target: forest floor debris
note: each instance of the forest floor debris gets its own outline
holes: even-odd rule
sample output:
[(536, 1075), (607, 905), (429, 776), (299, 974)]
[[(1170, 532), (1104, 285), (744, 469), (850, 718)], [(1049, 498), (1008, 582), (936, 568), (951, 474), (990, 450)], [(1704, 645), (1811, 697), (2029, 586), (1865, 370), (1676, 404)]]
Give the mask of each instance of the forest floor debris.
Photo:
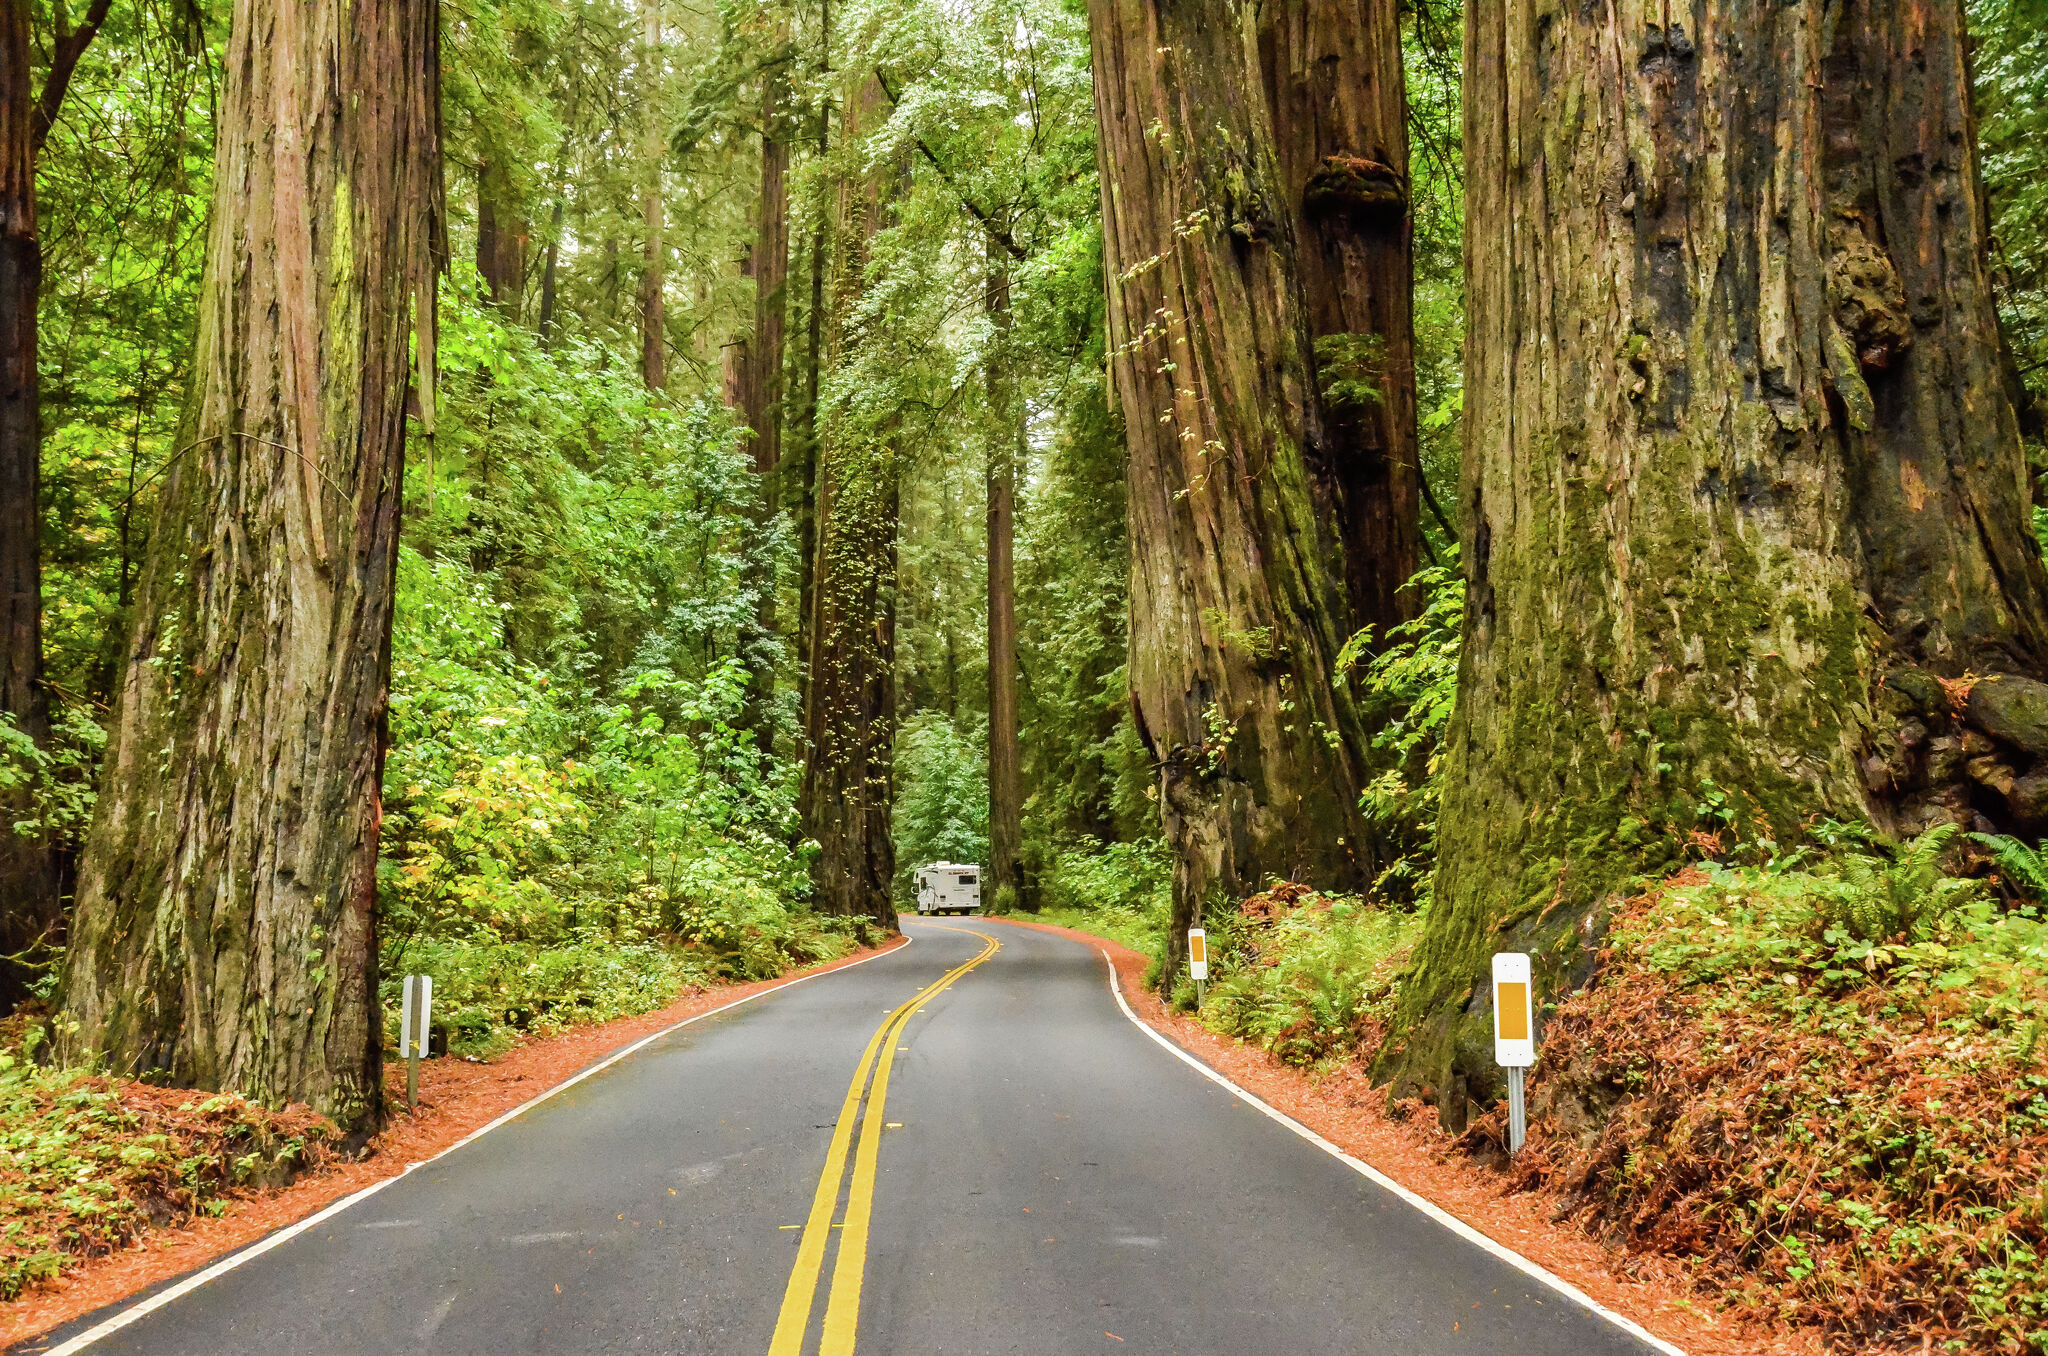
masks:
[[(233, 1098), (86, 1075), (46, 1074), (48, 1081), (72, 1080), (64, 1091), (32, 1094), (91, 1126), (95, 1155), (110, 1152), (123, 1166), (109, 1193), (134, 1205), (110, 1211), (94, 1207), (97, 1196), (36, 1189), (22, 1146), (41, 1132), (27, 1119), (5, 1121), (15, 1162), (0, 1172), (0, 1247), (18, 1270), (25, 1258), (55, 1252), (0, 1309), (0, 1350), (196, 1268), (434, 1155), (633, 1041), (710, 1010), (810, 975), (836, 969), (901, 945), (901, 939), (772, 979), (687, 991), (660, 1010), (522, 1040), (488, 1063), (448, 1056), (421, 1062), (419, 1113), (403, 1113), (404, 1064), (386, 1062), (387, 1091), (398, 1109), (358, 1159), (330, 1151), (331, 1131), (303, 1108), (274, 1113)], [(277, 1169), (233, 1173), (242, 1155), (266, 1150), (274, 1163), (293, 1140), (300, 1141), (303, 1170), (287, 1186), (261, 1186)], [(37, 1233), (58, 1243), (23, 1252)], [(119, 1231), (101, 1222), (111, 1216), (128, 1221)], [(187, 1179), (184, 1166), (196, 1162), (196, 1180)]]

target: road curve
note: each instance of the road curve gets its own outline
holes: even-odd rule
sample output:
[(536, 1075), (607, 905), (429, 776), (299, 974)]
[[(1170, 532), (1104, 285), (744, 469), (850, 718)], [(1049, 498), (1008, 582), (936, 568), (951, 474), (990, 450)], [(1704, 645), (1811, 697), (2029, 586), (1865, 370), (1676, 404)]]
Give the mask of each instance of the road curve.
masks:
[(1515, 1353), (1519, 1356), (1621, 1356), (1655, 1349), (1611, 1321), (1458, 1235), (1163, 1050), (1119, 1010), (1100, 953), (1058, 935), (967, 920), (905, 923), (915, 944), (684, 1027), (288, 1240), (86, 1346), (77, 1341), (123, 1309), (92, 1315), (16, 1350), (91, 1353), (516, 1356), (573, 1352), (740, 1356), (790, 1352), (1064, 1356), (1074, 1353)]

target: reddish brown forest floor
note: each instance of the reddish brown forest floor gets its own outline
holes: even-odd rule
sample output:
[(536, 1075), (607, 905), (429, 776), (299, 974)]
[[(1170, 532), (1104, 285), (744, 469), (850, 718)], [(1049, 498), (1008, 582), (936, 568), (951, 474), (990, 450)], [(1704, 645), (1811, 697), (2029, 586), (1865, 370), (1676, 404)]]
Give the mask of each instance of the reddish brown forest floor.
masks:
[(1560, 1202), (1544, 1193), (1512, 1190), (1508, 1176), (1455, 1149), (1429, 1115), (1396, 1121), (1387, 1112), (1385, 1098), (1354, 1064), (1320, 1080), (1284, 1064), (1265, 1050), (1216, 1034), (1184, 1014), (1170, 1011), (1142, 982), (1151, 958), (1109, 940), (1072, 929), (1011, 918), (995, 921), (1057, 933), (1105, 950), (1115, 966), (1125, 999), (1142, 1020), (1231, 1081), (1460, 1220), (1567, 1281), (1602, 1304), (1695, 1356), (1809, 1356), (1824, 1350), (1816, 1334), (1765, 1325), (1717, 1309), (1714, 1297), (1701, 1295), (1679, 1262), (1615, 1253), (1571, 1223), (1555, 1223), (1550, 1216)]
[[(771, 980), (687, 992), (665, 1008), (638, 1016), (528, 1039), (488, 1064), (444, 1057), (422, 1062), (418, 1116), (398, 1115), (357, 1161), (329, 1160), (284, 1188), (238, 1191), (222, 1215), (146, 1232), (126, 1249), (91, 1260), (0, 1305), (0, 1348), (8, 1347), (171, 1278), (193, 1271), (240, 1247), (438, 1153), (479, 1128), (634, 1041), (696, 1015), (807, 976), (834, 970), (904, 944), (898, 940)], [(395, 1104), (403, 1107), (404, 1066), (396, 1063), (386, 1073)], [(139, 1096), (161, 1096), (161, 1090), (136, 1087)]]

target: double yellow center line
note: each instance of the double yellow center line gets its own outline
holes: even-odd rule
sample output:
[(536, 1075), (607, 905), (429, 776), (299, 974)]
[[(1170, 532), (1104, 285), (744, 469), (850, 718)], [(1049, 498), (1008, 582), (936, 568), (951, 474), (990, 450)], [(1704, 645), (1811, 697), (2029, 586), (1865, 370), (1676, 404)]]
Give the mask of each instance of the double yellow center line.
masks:
[(966, 929), (947, 928), (980, 938), (985, 943), (980, 953), (942, 976), (894, 1011), (869, 1042), (855, 1072), (839, 1116), (798, 1249), (768, 1356), (801, 1356), (854, 1135), (855, 1120), (860, 1120), (860, 1134), (825, 1314), (819, 1356), (849, 1356), (854, 1351), (887, 1088), (898, 1036), (917, 1009), (1000, 949), (995, 938)]

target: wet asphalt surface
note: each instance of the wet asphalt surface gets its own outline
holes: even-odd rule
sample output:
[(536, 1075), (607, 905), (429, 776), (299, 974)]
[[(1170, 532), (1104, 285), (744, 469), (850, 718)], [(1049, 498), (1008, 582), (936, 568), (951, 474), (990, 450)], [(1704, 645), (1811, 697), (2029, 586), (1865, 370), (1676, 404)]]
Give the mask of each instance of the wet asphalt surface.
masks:
[[(981, 949), (980, 932), (1003, 947), (909, 1019), (890, 1080), (879, 1163), (857, 1341), (861, 1353), (1064, 1356), (1074, 1353), (1515, 1353), (1519, 1356), (1607, 1356), (1651, 1350), (1619, 1328), (1452, 1233), (1163, 1051), (1117, 1009), (1101, 954), (1060, 936), (966, 919), (906, 923), (913, 945), (689, 1025), (90, 1347), (92, 1353), (518, 1356), (560, 1353), (766, 1354), (832, 1131), (865, 1046), (894, 1008)], [(120, 1310), (117, 1306), (15, 1349), (49, 1352)]]

